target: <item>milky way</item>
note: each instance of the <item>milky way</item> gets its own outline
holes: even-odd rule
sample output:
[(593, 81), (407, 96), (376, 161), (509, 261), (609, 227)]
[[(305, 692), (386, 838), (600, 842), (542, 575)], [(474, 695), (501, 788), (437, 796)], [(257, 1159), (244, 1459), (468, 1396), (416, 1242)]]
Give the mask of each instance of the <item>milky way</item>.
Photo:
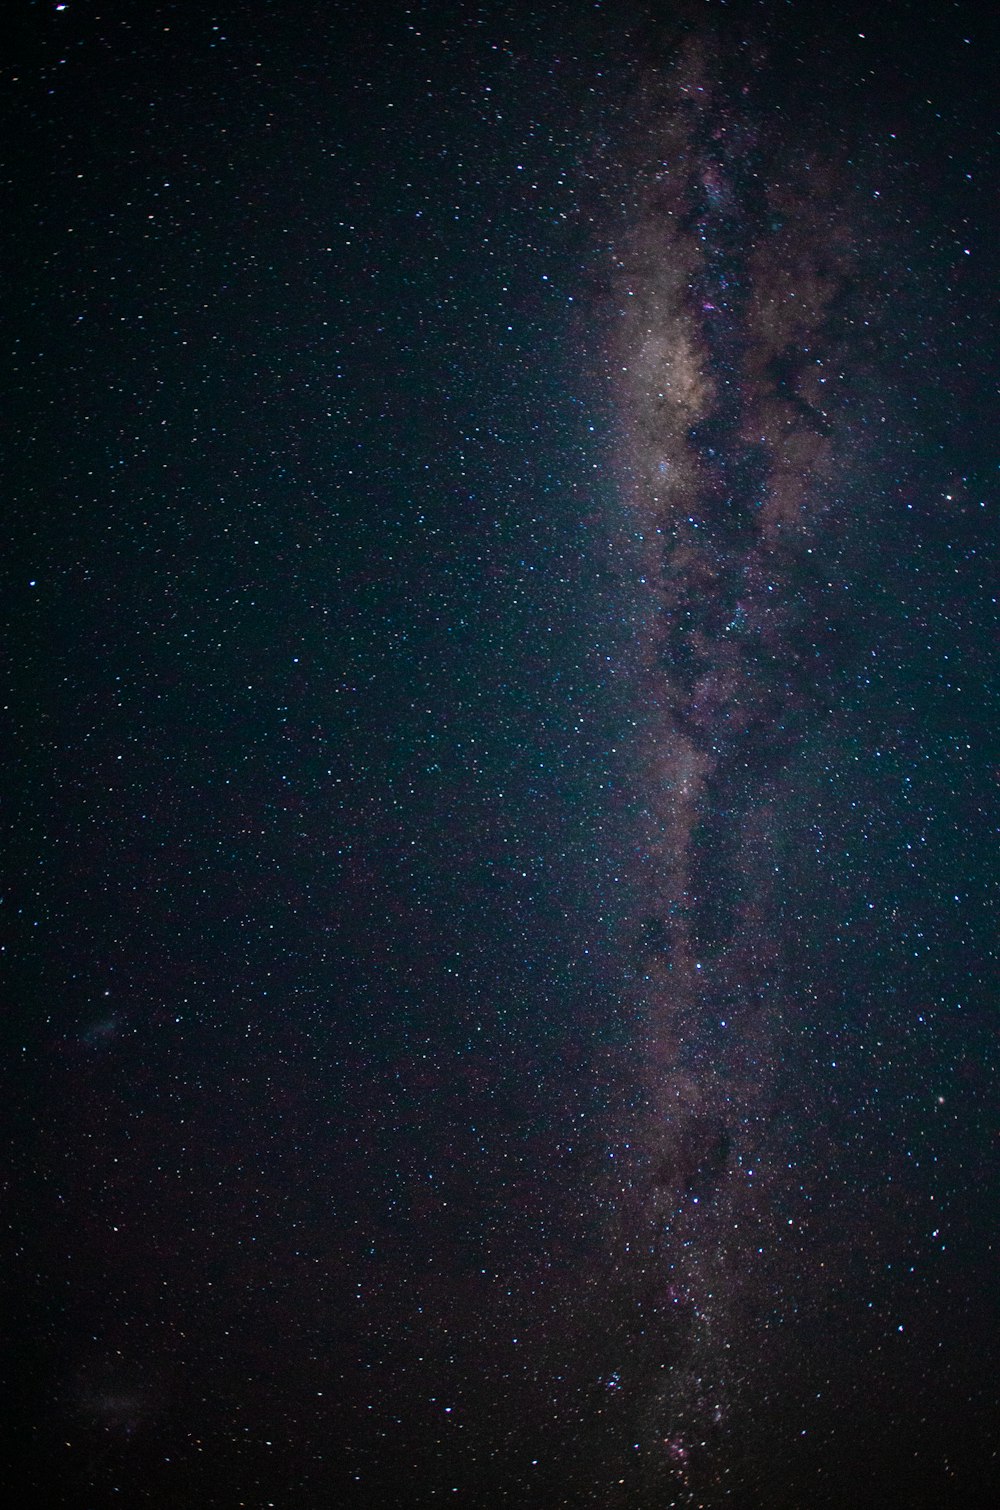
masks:
[(781, 1138), (772, 1130), (782, 1035), (795, 980), (786, 967), (775, 831), (780, 824), (783, 770), (830, 695), (840, 628), (826, 559), (836, 535), (835, 472), (849, 437), (842, 351), (852, 287), (852, 260), (835, 176), (821, 157), (754, 123), (738, 80), (721, 83), (712, 46), (696, 41), (643, 91), (637, 114), (647, 160), (639, 165), (632, 223), (615, 251), (621, 319), (614, 356), (622, 416), (620, 475), (638, 539), (640, 593), (645, 605), (635, 782), (641, 810), (635, 847), (641, 914), (637, 924), (640, 1113), (619, 1156), (628, 1171), (616, 1269), (630, 1318), (622, 1331), (652, 1470), (695, 1494), (717, 1479), (717, 1441), (747, 1404), (739, 1398), (755, 1363), (756, 1278), (776, 1248), (772, 1204), (780, 1188)]

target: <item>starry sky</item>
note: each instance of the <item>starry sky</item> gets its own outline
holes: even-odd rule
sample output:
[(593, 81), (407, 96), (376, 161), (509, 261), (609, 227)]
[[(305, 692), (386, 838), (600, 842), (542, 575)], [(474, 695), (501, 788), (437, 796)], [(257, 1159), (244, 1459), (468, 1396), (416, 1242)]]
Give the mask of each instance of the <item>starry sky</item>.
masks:
[(13, 1156), (6, 1207), (5, 1475), (23, 1506), (722, 1507), (977, 1506), (1000, 1494), (997, 1009), (996, 121), (990, 106), (996, 32), (966, 0), (860, 6), (682, 0), (674, 5), (464, 3), (18, 4), (3, 68), (6, 376), (4, 1109)]

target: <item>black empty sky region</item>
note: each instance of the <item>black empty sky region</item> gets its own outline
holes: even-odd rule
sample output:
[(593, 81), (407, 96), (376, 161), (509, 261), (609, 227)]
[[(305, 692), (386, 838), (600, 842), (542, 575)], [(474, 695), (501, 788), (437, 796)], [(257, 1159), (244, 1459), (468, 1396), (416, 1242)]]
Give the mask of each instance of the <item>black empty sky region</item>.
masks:
[(15, 3), (3, 65), (6, 262), (4, 1105), (9, 1137), (3, 1485), (23, 1508), (457, 1507), (786, 1510), (987, 1506), (1000, 1502), (1000, 1366), (997, 877), (996, 30), (972, 3), (560, 3)]

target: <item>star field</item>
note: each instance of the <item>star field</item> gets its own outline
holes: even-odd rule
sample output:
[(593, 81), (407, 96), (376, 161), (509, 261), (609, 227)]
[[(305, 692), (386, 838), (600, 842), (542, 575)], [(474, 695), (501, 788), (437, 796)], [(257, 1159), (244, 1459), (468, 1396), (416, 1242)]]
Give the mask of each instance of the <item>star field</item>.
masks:
[(822, 9), (809, 5), (293, 5), (100, 7), (18, 4), (4, 77), (8, 245), (7, 402), (5, 1052), (11, 1150), (5, 1476), (22, 1506), (257, 1506), (972, 1506), (996, 1499), (996, 769), (995, 162), (988, 23), (967, 4)]

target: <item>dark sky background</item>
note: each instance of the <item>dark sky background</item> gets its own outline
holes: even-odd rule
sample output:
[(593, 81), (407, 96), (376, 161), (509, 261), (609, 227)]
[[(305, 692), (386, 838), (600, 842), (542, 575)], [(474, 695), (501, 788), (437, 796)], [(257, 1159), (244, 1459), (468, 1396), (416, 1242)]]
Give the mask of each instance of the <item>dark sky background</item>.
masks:
[[(997, 807), (995, 36), (973, 5), (787, 6), (100, 4), (18, 4), (4, 64), (7, 402), (6, 703), (4, 1101), (15, 1151), (8, 1207), (5, 1476), (22, 1506), (512, 1505), (957, 1506), (996, 1503), (1000, 1430), (1000, 1143), (995, 936)], [(765, 80), (744, 105), (794, 154), (822, 144), (846, 183), (859, 321), (839, 350), (848, 393), (828, 546), (839, 633), (836, 663), (767, 794), (778, 870), (768, 922), (784, 965), (769, 1113), (789, 1160), (758, 1220), (798, 1235), (753, 1287), (761, 1373), (731, 1379), (726, 1426), (704, 1458), (651, 1419), (649, 1378), (619, 1395), (618, 1361), (636, 1353), (604, 1292), (617, 1207), (606, 1171), (628, 1130), (644, 1034), (634, 988), (642, 872), (636, 734), (646, 716), (638, 667), (651, 620), (625, 497), (613, 340), (622, 316), (612, 257), (634, 214), (639, 85), (702, 32), (723, 63), (751, 38)], [(815, 593), (795, 580), (793, 633), (809, 641)]]

